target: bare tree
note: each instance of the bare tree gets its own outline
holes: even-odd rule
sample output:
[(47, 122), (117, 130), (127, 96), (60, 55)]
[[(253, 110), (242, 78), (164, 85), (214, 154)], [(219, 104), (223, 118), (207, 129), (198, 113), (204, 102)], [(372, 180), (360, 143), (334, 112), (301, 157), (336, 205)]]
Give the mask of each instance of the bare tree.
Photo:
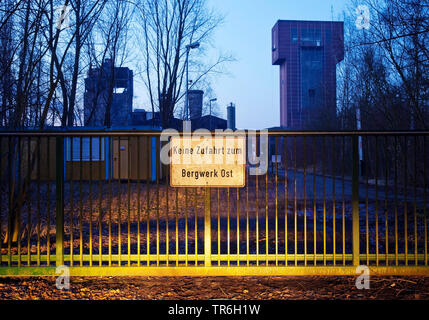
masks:
[[(428, 108), (429, 104), (429, 63), (427, 50), (429, 42), (429, 6), (427, 1), (405, 0), (382, 1), (367, 0), (363, 1), (353, 1), (348, 15), (345, 16), (346, 43), (345, 59), (340, 68), (338, 85), (340, 117), (343, 129), (356, 129), (356, 110), (360, 109), (362, 130), (412, 130), (427, 129), (429, 118)], [(391, 170), (392, 154), (407, 154), (411, 148), (405, 141), (385, 145), (382, 153), (378, 150), (373, 140), (363, 147), (363, 151), (370, 175), (375, 173), (374, 158), (379, 157), (378, 171)], [(363, 4), (368, 5), (370, 16), (370, 24), (368, 29), (355, 28), (356, 6)], [(397, 172), (389, 172), (400, 176), (399, 180), (414, 176), (410, 169), (413, 165), (409, 162), (407, 166), (398, 167)], [(420, 176), (424, 177), (424, 170), (421, 164), (417, 162), (416, 171)], [(415, 154), (419, 155), (424, 153), (420, 146), (416, 149)]]
[[(81, 67), (80, 62), (82, 49), (94, 25), (95, 24), (108, 0), (98, 0), (94, 1), (84, 0), (75, 0), (70, 3), (75, 13), (75, 29), (74, 58), (70, 92), (69, 105), (64, 104), (64, 110), (65, 110), (62, 121), (63, 125), (67, 124), (70, 127), (74, 125), (76, 97), (77, 91), (78, 78), (81, 73)], [(67, 120), (65, 119), (65, 115), (67, 115)]]
[(356, 41), (356, 45), (370, 46), (380, 49), (379, 54), (385, 62), (385, 66), (390, 74), (388, 80), (391, 86), (400, 87), (402, 92), (398, 94), (403, 96), (403, 107), (410, 113), (408, 129), (428, 129), (428, 95), (429, 53), (428, 49), (429, 41), (429, 6), (427, 1), (411, 0), (401, 0), (383, 1), (365, 0), (364, 3), (369, 7), (371, 15), (371, 27), (366, 32), (366, 38), (361, 37)]
[[(7, 10), (13, 10), (13, 14), (8, 18), (8, 22), (4, 24), (2, 29), (6, 28), (6, 38), (2, 40), (8, 43), (8, 50), (7, 55), (8, 63), (2, 65), (2, 72), (11, 82), (8, 91), (3, 92), (3, 109), (1, 113), (5, 114), (3, 124), (11, 130), (18, 130), (30, 126), (43, 128), (47, 119), (50, 101), (49, 99), (44, 102), (45, 111), (38, 112), (35, 108), (34, 97), (35, 86), (42, 83), (42, 77), (41, 68), (44, 64), (49, 47), (43, 40), (43, 36), (53, 19), (49, 19), (49, 12), (53, 13), (53, 5), (47, 1), (32, 1), (28, 0), (20, 2), (18, 6), (12, 7), (10, 1)], [(20, 171), (19, 157), (23, 152), (23, 145), (17, 137), (11, 137), (7, 142), (7, 153), (4, 157), (8, 159), (6, 172), (9, 172), (9, 199), (11, 226), (12, 233), (11, 235), (12, 241), (16, 241), (18, 236), (18, 219), (19, 213), (25, 201), (25, 196), (29, 186), (28, 180), (24, 178)], [(52, 86), (53, 80), (42, 89), (53, 94), (56, 89)], [(4, 240), (9, 242), (9, 235)], [(32, 162), (34, 166), (35, 157)], [(36, 95), (41, 93), (36, 91)]]
[(222, 17), (207, 8), (206, 0), (139, 0), (137, 4), (137, 26), (138, 41), (141, 46), (141, 54), (144, 61), (144, 82), (147, 88), (152, 111), (159, 110), (163, 127), (168, 127), (174, 115), (179, 101), (185, 96), (185, 64), (187, 51), (186, 46), (197, 41), (201, 44), (200, 48), (190, 56), (189, 63), (192, 68), (192, 81), (190, 88), (197, 87), (202, 79), (209, 75), (219, 71), (224, 63), (232, 60), (230, 56), (220, 55), (216, 61), (209, 63), (203, 60), (203, 47), (209, 45), (210, 38), (214, 30), (222, 21)]
[[(75, 42), (77, 32), (75, 28), (67, 29), (60, 28), (56, 10), (57, 6), (66, 6), (70, 5), (70, 0), (59, 1), (53, 0), (23, 0), (21, 1), (8, 1), (2, 8), (0, 22), (2, 39), (2, 43), (7, 44), (1, 65), (1, 71), (3, 88), (0, 92), (2, 104), (2, 125), (12, 130), (19, 130), (30, 127), (37, 129), (43, 129), (49, 124), (55, 125), (55, 118), (66, 119), (70, 109), (58, 106), (64, 105), (67, 89), (66, 62), (70, 57), (70, 50)], [(18, 218), (22, 207), (25, 203), (30, 181), (22, 173), (19, 158), (24, 152), (24, 145), (18, 137), (12, 137), (8, 142), (7, 154), (1, 156), (8, 159), (8, 169), (1, 173), (9, 172), (10, 177), (9, 201), (10, 199), (11, 237), (5, 237), (5, 241), (17, 241), (19, 233)], [(82, 29), (93, 17), (92, 12), (89, 8), (81, 18)], [(32, 149), (29, 170), (33, 170), (36, 161), (36, 157)], [(4, 85), (9, 81), (8, 88)], [(60, 83), (61, 91), (57, 90)], [(29, 146), (26, 152), (31, 152)]]
[(104, 11), (97, 21), (87, 44), (87, 53), (90, 69), (95, 68), (98, 70), (97, 77), (97, 84), (91, 98), (91, 107), (89, 104), (85, 107), (91, 108), (87, 123), (94, 117), (96, 111), (101, 112), (100, 108), (104, 107), (104, 125), (108, 127), (111, 125), (111, 109), (113, 101), (116, 78), (115, 68), (123, 65), (127, 60), (129, 56), (129, 31), (134, 12), (134, 6), (126, 1), (108, 1)]

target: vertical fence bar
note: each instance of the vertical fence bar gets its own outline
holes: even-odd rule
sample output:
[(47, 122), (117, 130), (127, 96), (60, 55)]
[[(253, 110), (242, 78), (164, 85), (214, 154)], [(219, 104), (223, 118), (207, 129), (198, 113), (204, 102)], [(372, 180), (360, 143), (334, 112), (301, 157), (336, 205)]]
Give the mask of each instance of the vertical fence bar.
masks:
[(336, 159), (335, 140), (335, 136), (332, 136), (332, 216), (333, 214), (332, 220), (333, 236), (332, 234), (333, 248), (333, 264), (335, 267), (336, 263), (336, 192), (335, 188), (336, 174), (335, 170), (336, 166), (335, 157)]
[(195, 188), (194, 191), (194, 235), (195, 240), (194, 244), (195, 256), (195, 266), (199, 265), (198, 264), (198, 213), (198, 195), (197, 188)]
[(407, 136), (404, 136), (404, 149), (403, 153), (404, 157), (404, 181), (403, 185), (404, 207), (404, 243), (405, 263), (406, 267), (408, 264), (408, 207), (407, 203), (408, 199), (407, 200), (408, 193), (407, 195), (408, 181), (408, 159), (407, 155), (408, 151), (408, 141)]
[(150, 266), (150, 210), (151, 212), (150, 203), (150, 189), (149, 182), (151, 178), (150, 167), (152, 157), (151, 138), (149, 135), (146, 140), (147, 142), (146, 149), (148, 157), (147, 165), (146, 169), (147, 173), (146, 178), (146, 209), (147, 213), (146, 218), (146, 247), (147, 255), (146, 253), (147, 262), (147, 266)]
[(127, 159), (127, 258), (128, 266), (131, 266), (131, 201), (130, 196), (131, 198), (130, 192), (131, 160), (130, 148), (131, 146), (131, 136), (128, 137)]
[(352, 152), (353, 158), (352, 181), (352, 232), (353, 264), (354, 266), (358, 266), (360, 262), (359, 256), (360, 252), (359, 245), (359, 208), (359, 153), (358, 136), (352, 136)]
[[(19, 204), (16, 214), (17, 230), (17, 237), (18, 263), (18, 267), (21, 267), (21, 210), (22, 206), (23, 205)], [(22, 146), (21, 137), (18, 137), (17, 148), (17, 180), (19, 184), (18, 187), (18, 194), (19, 194), (24, 191), (22, 190), (21, 189), (21, 179), (22, 173), (21, 175), (22, 161), (22, 149), (21, 151)]]
[(70, 137), (70, 168), (70, 214), (69, 218), (70, 228), (70, 246), (69, 244), (70, 250), (70, 266), (73, 266), (73, 251), (74, 247), (73, 242), (74, 241), (73, 232), (74, 222), (73, 224), (74, 214), (74, 201), (73, 182), (74, 178), (73, 167), (74, 162), (73, 161), (73, 137)]
[(246, 165), (246, 183), (247, 181), (246, 188), (246, 265), (249, 266), (249, 220), (249, 167), (250, 166)]
[[(165, 169), (166, 180), (165, 178), (166, 187), (166, 191), (165, 189), (166, 195), (166, 213), (165, 211), (166, 217), (166, 264), (168, 267), (169, 263), (169, 175), (170, 171), (168, 167), (166, 166), (165, 165), (166, 171)], [(160, 155), (158, 155), (156, 156), (160, 158)], [(158, 160), (161, 161), (161, 159)]]
[(40, 253), (41, 247), (40, 249), (40, 244), (41, 236), (40, 238), (41, 220), (40, 216), (41, 202), (40, 196), (41, 182), (41, 176), (40, 178), (41, 172), (41, 166), (40, 162), (41, 154), (41, 140), (40, 136), (38, 136), (37, 141), (37, 266), (40, 266), (41, 260)]
[(93, 240), (92, 227), (93, 209), (92, 211), (93, 205), (92, 191), (93, 173), (93, 138), (91, 135), (89, 138), (89, 260), (90, 258), (89, 265), (92, 266), (93, 264)]
[[(0, 213), (0, 268), (2, 265), (3, 260), (2, 247), (3, 240), (2, 235), (2, 216)], [(4, 182), (3, 181), (3, 157), (0, 157), (0, 183)], [(3, 200), (0, 196), (0, 212), (3, 212)], [(0, 136), (0, 152), (4, 151), (3, 150), (2, 148), (3, 138), (4, 137)], [(31, 248), (29, 247), (28, 247), (29, 249)]]
[(56, 266), (64, 265), (64, 137), (58, 136), (56, 139)]
[(428, 244), (427, 223), (427, 189), (428, 187), (426, 173), (427, 175), (426, 166), (427, 157), (426, 140), (426, 136), (422, 136), (423, 142), (423, 175), (424, 179), (423, 182), (424, 196), (423, 194), (424, 200), (423, 206), (424, 210), (423, 209), (424, 220), (424, 262), (425, 266), (428, 266)]
[(12, 263), (12, 239), (11, 241), (12, 233), (12, 219), (13, 215), (12, 211), (13, 209), (14, 193), (13, 173), (12, 168), (14, 162), (13, 155), (12, 139), (10, 136), (8, 139), (8, 178), (9, 184), (8, 207), (8, 215), (7, 238), (8, 267), (10, 267)]
[(385, 219), (385, 263), (387, 267), (389, 264), (389, 233), (388, 212), (388, 157), (388, 138), (389, 137), (385, 136), (385, 154), (384, 152), (385, 158), (385, 197), (384, 201)]
[(217, 233), (218, 237), (217, 241), (218, 249), (218, 266), (222, 265), (221, 264), (221, 242), (220, 237), (221, 239), (220, 217), (220, 188), (217, 188), (217, 217), (218, 219), (217, 224), (218, 228)]
[(397, 267), (398, 265), (398, 212), (398, 163), (399, 159), (398, 152), (398, 143), (397, 136), (394, 137), (395, 142), (394, 163), (394, 185), (395, 183), (394, 190), (394, 228), (395, 250), (395, 263)]
[(317, 207), (316, 176), (316, 138), (317, 137), (313, 136), (313, 187), (313, 246), (314, 266), (318, 265), (317, 264)]
[(346, 238), (345, 223), (345, 136), (343, 136), (342, 139), (342, 191), (342, 258), (343, 266), (347, 265), (346, 264), (346, 241), (345, 236)]
[[(140, 152), (141, 136), (138, 136), (137, 139), (137, 261), (137, 266), (141, 266), (141, 240), (140, 229), (141, 203), (140, 198), (141, 200), (141, 179), (140, 160), (141, 162), (140, 156)], [(146, 156), (149, 157), (149, 155)]]
[(239, 205), (239, 188), (237, 188), (236, 191), (236, 197), (237, 202), (236, 204), (237, 222), (236, 229), (237, 235), (236, 233), (237, 245), (237, 266), (241, 265), (240, 264), (240, 260), (239, 256), (240, 252), (240, 237), (239, 235), (240, 231), (239, 218), (240, 220)]
[[(2, 266), (3, 258), (2, 249), (3, 243), (2, 232), (3, 228), (2, 223), (2, 216), (0, 213), (0, 267)], [(0, 157), (0, 183), (4, 182), (3, 181), (3, 157)], [(3, 152), (3, 138), (4, 137), (0, 136), (0, 152)], [(0, 198), (0, 212), (3, 212), (3, 198)]]
[[(31, 266), (31, 234), (32, 230), (31, 211), (31, 203), (32, 199), (31, 194), (32, 190), (31, 185), (32, 164), (31, 163), (31, 138), (30, 135), (27, 139), (27, 183), (28, 187), (27, 200), (27, 253), (27, 266)], [(0, 220), (0, 230), (2, 230), (1, 227), (1, 217)], [(0, 265), (1, 263), (1, 251), (0, 253)], [(0, 140), (0, 151), (1, 149), (1, 138)], [(0, 179), (2, 176), (1, 171), (0, 173)], [(1, 160), (0, 162), (0, 171), (1, 169)], [(0, 252), (1, 250), (1, 243), (0, 245)], [(1, 236), (0, 238), (0, 244), (1, 242)], [(71, 205), (72, 207), (72, 202)]]
[(176, 247), (176, 266), (178, 266), (179, 262), (179, 222), (179, 218), (178, 199), (178, 188), (175, 188), (175, 196), (176, 194), (175, 201), (175, 211), (176, 225), (175, 223), (176, 229), (175, 235), (176, 237), (176, 243), (175, 241)]
[(230, 265), (230, 189), (228, 186), (227, 191), (227, 262), (228, 268)]
[(323, 152), (322, 162), (323, 188), (323, 262), (324, 266), (326, 266), (327, 260), (327, 247), (326, 220), (326, 166), (327, 168), (326, 159), (326, 136), (323, 136), (322, 141), (322, 154)]
[(375, 219), (376, 247), (376, 266), (379, 266), (379, 220), (379, 213), (378, 192), (378, 142), (378, 136), (376, 136), (375, 139)]
[[(256, 242), (256, 264), (258, 267), (259, 263), (259, 180), (258, 175), (259, 177), (259, 172), (256, 172), (255, 178), (256, 190), (256, 214), (255, 218), (256, 222), (255, 230)], [(260, 152), (260, 150), (258, 140), (258, 135), (256, 135), (255, 144), (256, 142), (256, 153)]]
[(47, 159), (46, 164), (47, 186), (47, 196), (46, 194), (47, 202), (46, 210), (47, 214), (47, 258), (46, 265), (49, 266), (50, 264), (50, 249), (51, 245), (50, 240), (50, 226), (51, 222), (50, 220), (51, 216), (50, 209), (51, 211), (50, 194), (50, 187), (51, 182), (50, 167), (50, 137), (47, 137)]
[(83, 168), (83, 157), (82, 152), (83, 146), (82, 135), (79, 140), (80, 145), (79, 146), (80, 151), (79, 158), (80, 156), (79, 167), (79, 256), (80, 266), (83, 266), (83, 207), (82, 190)]
[(256, 213), (255, 219), (256, 224), (255, 228), (256, 244), (256, 264), (258, 267), (259, 263), (259, 186), (258, 171), (255, 176), (256, 190)]
[(294, 261), (296, 267), (298, 262), (297, 259), (297, 138), (298, 137), (294, 136), (293, 146), (294, 150)]
[(108, 183), (109, 187), (108, 202), (108, 210), (109, 216), (108, 229), (108, 262), (109, 268), (112, 264), (112, 191), (113, 193), (112, 186), (112, 176), (113, 172), (112, 159), (113, 161), (112, 149), (113, 137), (109, 136), (107, 139), (108, 143), (108, 162), (105, 162), (109, 164), (108, 171)]
[(156, 265), (159, 266), (160, 260), (160, 231), (159, 227), (160, 207), (160, 203), (159, 192), (160, 188), (159, 186), (160, 164), (159, 157), (160, 151), (160, 147), (159, 145), (160, 141), (157, 136), (155, 139), (156, 147), (156, 154), (155, 158), (156, 164), (156, 175), (155, 173), (156, 179)]
[(121, 224), (122, 220), (121, 209), (121, 136), (117, 136), (117, 145), (118, 143), (117, 149), (117, 153), (118, 158), (117, 161), (117, 169), (118, 189), (117, 212), (118, 218), (117, 216), (118, 230), (118, 265), (121, 266), (122, 264), (122, 259), (121, 252), (122, 254), (121, 232)]
[(275, 263), (277, 267), (278, 265), (278, 162), (277, 137), (275, 137), (275, 155), (276, 159), (275, 166)]
[(102, 266), (102, 169), (101, 171), (102, 165), (102, 146), (101, 148), (102, 142), (102, 138), (100, 135), (98, 140), (99, 144), (98, 157), (99, 163), (98, 161), (99, 168), (98, 173), (99, 185), (98, 183), (99, 199), (99, 208), (98, 219), (99, 241), (99, 266)]
[(285, 219), (285, 237), (284, 235), (285, 241), (285, 266), (289, 265), (288, 264), (288, 224), (287, 217), (288, 209), (287, 205), (288, 203), (287, 199), (288, 195), (288, 188), (287, 173), (288, 169), (287, 162), (287, 136), (284, 136), (284, 165), (284, 176), (285, 174), (284, 182), (285, 186), (284, 190), (284, 194), (285, 212), (284, 211)]
[(414, 136), (414, 152), (413, 156), (414, 160), (414, 164), (413, 165), (414, 169), (413, 178), (414, 176), (413, 183), (413, 206), (414, 226), (414, 254), (415, 262), (414, 260), (416, 267), (418, 264), (418, 247), (417, 218), (417, 150), (418, 140), (417, 136)]
[(304, 265), (307, 266), (307, 188), (306, 177), (307, 179), (306, 170), (307, 161), (306, 146), (306, 136), (304, 136), (303, 139), (303, 153), (304, 159), (303, 163), (304, 179), (303, 184), (304, 182)]
[(188, 212), (189, 208), (188, 203), (188, 188), (185, 188), (185, 266), (188, 266)]
[[(268, 177), (269, 171), (268, 169), (265, 175), (265, 246), (266, 262), (266, 266), (268, 266), (268, 258), (269, 250), (268, 252), (269, 243), (269, 239), (268, 220)], [(267, 164), (268, 166), (270, 165), (268, 164)]]
[(206, 267), (211, 266), (211, 194), (211, 190), (209, 187), (205, 188), (205, 194), (204, 227), (204, 249), (205, 265)]
[(366, 152), (364, 153), (365, 173), (366, 180), (365, 187), (365, 206), (366, 210), (365, 214), (366, 238), (366, 265), (369, 265), (369, 171), (369, 142), (369, 138), (365, 136), (365, 140)]

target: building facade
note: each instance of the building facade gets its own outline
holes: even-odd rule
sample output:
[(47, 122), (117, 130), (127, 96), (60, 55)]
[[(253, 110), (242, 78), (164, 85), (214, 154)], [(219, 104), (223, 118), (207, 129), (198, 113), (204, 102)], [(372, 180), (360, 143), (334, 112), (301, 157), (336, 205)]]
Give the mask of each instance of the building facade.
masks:
[(272, 65), (280, 65), (280, 126), (293, 129), (314, 128), (315, 121), (319, 121), (323, 118), (328, 120), (336, 115), (336, 66), (344, 57), (344, 29), (343, 22), (317, 21), (302, 21), (280, 20), (272, 28)]

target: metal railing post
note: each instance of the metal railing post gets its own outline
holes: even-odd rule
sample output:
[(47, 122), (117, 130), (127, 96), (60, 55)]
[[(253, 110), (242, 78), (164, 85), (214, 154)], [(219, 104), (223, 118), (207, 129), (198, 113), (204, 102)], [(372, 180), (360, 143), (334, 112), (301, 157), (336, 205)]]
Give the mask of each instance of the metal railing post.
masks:
[(64, 137), (58, 135), (56, 138), (56, 266), (64, 265)]
[(205, 266), (211, 266), (211, 217), (210, 213), (211, 209), (210, 188), (208, 187), (206, 188), (205, 189), (205, 207), (204, 214), (205, 212), (204, 227), (204, 248)]
[(359, 254), (360, 254), (359, 241), (360, 236), (359, 223), (359, 144), (358, 146), (359, 141), (358, 136), (352, 136), (352, 154), (353, 158), (352, 163), (352, 222), (352, 243), (353, 265), (357, 267), (360, 263)]

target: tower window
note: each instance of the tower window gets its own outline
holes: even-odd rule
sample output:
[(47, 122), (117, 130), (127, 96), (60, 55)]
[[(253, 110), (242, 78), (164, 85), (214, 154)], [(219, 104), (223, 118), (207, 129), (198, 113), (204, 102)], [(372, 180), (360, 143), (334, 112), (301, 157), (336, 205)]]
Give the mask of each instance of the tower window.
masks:
[(303, 28), (301, 32), (302, 32), (301, 36), (301, 40), (305, 42), (314, 42), (321, 41), (321, 31), (320, 29), (310, 28)]
[(273, 30), (272, 35), (272, 51), (275, 51), (276, 49), (276, 42), (277, 41), (276, 37), (277, 39), (276, 34), (276, 30)]

